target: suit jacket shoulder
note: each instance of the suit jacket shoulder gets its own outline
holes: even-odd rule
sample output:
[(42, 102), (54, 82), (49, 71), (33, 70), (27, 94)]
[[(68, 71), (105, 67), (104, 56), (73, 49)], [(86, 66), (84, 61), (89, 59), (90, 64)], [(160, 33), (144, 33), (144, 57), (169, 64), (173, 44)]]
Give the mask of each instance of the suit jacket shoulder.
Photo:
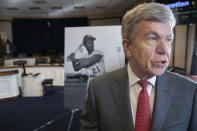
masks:
[(173, 87), (179, 87), (179, 88), (183, 87), (186, 88), (184, 87), (193, 88), (197, 88), (197, 83), (194, 81), (188, 78), (177, 73), (173, 73), (173, 72), (166, 71), (163, 75), (158, 77), (158, 79), (161, 83), (161, 81), (168, 83), (167, 84), (173, 85)]
[(197, 125), (194, 123), (197, 123), (197, 102), (196, 104), (197, 98), (197, 83), (183, 76), (170, 72), (166, 72), (162, 75), (157, 77), (156, 84), (156, 90), (154, 108), (153, 118), (152, 123), (152, 131), (165, 130), (172, 131), (170, 130), (177, 131), (184, 131), (188, 130), (193, 131), (197, 130)]

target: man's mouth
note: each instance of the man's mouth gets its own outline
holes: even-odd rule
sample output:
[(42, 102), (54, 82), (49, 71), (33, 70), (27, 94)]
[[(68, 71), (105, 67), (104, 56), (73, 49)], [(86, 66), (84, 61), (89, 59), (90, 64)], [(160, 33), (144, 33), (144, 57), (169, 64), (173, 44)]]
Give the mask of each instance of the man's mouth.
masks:
[(155, 65), (158, 67), (166, 67), (167, 66), (167, 62), (169, 61), (165, 60), (160, 60), (162, 61), (158, 61), (154, 62), (154, 66)]
[(163, 64), (166, 64), (168, 62), (165, 60), (160, 62)]

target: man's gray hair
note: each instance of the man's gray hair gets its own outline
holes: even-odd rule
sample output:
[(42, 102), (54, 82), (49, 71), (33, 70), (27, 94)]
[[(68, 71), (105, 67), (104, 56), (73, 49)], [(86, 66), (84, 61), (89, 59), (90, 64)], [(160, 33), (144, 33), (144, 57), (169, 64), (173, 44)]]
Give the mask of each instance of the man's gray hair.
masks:
[(141, 4), (137, 6), (133, 9), (127, 12), (124, 16), (122, 22), (122, 37), (123, 39), (127, 39), (131, 44), (134, 39), (137, 31), (137, 28), (140, 21), (154, 21), (158, 22), (169, 23), (172, 29), (173, 27), (174, 29), (176, 22), (176, 20), (172, 12), (169, 8), (164, 6), (164, 5), (156, 3), (147, 3), (145, 4)]

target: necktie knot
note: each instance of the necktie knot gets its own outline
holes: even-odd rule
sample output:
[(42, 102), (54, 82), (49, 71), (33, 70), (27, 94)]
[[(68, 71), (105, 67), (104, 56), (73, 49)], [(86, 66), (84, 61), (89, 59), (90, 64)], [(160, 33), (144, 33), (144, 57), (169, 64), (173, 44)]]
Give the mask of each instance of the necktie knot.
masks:
[(138, 83), (143, 89), (146, 89), (149, 83), (147, 80), (139, 80)]

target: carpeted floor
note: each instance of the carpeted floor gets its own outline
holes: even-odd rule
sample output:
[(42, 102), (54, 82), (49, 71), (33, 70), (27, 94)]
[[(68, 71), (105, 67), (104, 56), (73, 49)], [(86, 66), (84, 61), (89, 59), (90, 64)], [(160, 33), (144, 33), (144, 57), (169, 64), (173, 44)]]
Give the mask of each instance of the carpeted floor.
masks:
[[(55, 87), (55, 92), (56, 93), (52, 94), (50, 92), (43, 97), (20, 97), (16, 99), (10, 100), (0, 101), (0, 131), (67, 131), (71, 115), (71, 111), (69, 109), (65, 109), (63, 101), (64, 97), (64, 88), (62, 87)], [(80, 114), (80, 110), (74, 117), (75, 117), (75, 122), (72, 126), (70, 131), (77, 131), (79, 126), (80, 125), (76, 122), (77, 121)]]

